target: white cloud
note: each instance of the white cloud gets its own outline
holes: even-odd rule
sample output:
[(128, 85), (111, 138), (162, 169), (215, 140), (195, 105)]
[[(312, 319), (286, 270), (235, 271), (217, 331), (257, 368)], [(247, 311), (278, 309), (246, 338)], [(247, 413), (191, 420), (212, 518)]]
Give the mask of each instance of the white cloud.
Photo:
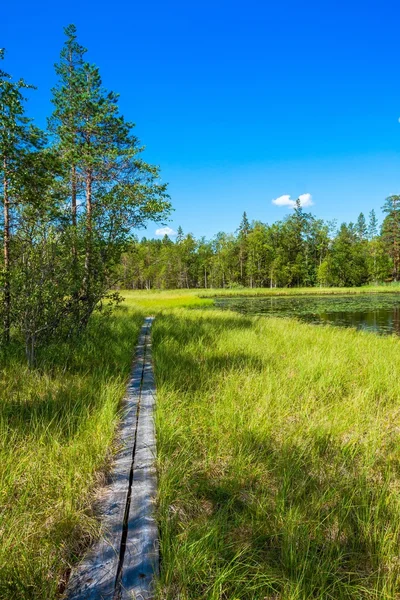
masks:
[[(286, 194), (272, 200), (272, 203), (277, 206), (286, 206), (291, 208), (295, 208), (296, 204), (296, 200), (291, 199), (290, 195)], [(310, 193), (305, 193), (298, 196), (298, 198), (302, 207), (308, 207), (313, 205), (312, 197)]]
[(178, 233), (168, 226), (157, 229), (155, 232), (155, 235), (159, 236), (163, 236), (167, 235), (170, 236), (174, 236)]
[(284, 195), (272, 200), (272, 203), (278, 206), (288, 206), (292, 207), (296, 204), (295, 203), (294, 201), (290, 199), (290, 195)]

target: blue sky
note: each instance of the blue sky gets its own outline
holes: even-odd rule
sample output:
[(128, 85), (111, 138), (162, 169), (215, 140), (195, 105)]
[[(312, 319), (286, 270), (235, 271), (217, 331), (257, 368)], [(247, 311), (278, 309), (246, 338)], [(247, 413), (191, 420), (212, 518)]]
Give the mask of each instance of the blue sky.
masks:
[[(204, 0), (200, 2), (172, 0), (98, 2), (71, 0), (58, 6), (52, 0), (2, 4), (0, 46), (7, 49), (5, 69), (39, 87), (31, 96), (27, 111), (42, 126), (51, 110), (50, 89), (55, 82), (54, 68), (63, 42), (63, 26), (76, 23), (80, 40), (89, 50), (87, 59), (99, 66), (106, 87), (120, 93), (122, 113), (137, 124), (136, 132), (146, 147), (146, 159), (161, 166), (163, 180), (167, 181), (175, 211), (169, 226), (209, 237), (221, 230), (234, 232), (245, 209), (250, 219), (272, 222), (290, 213), (290, 207), (273, 205), (272, 200), (287, 195), (294, 199), (301, 194), (311, 194), (314, 214), (325, 219), (355, 220), (359, 212), (379, 211), (387, 194), (400, 193), (400, 67), (398, 41), (400, 6), (396, 1), (336, 1)], [(150, 225), (145, 235), (153, 235), (157, 227)]]

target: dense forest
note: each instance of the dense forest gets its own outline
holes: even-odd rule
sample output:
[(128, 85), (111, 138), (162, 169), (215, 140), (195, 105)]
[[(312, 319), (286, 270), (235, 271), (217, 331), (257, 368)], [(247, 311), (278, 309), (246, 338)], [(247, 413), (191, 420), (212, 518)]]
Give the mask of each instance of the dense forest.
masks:
[[(2, 229), (3, 261), (0, 265), (0, 337), (2, 350), (23, 344), (30, 364), (35, 363), (36, 348), (55, 340), (70, 339), (84, 331), (94, 310), (100, 309), (117, 297), (107, 293), (113, 283), (112, 275), (133, 229), (141, 226), (149, 219), (157, 221), (164, 219), (171, 209), (165, 183), (160, 183), (158, 169), (142, 160), (142, 146), (133, 133), (133, 124), (125, 120), (118, 109), (118, 95), (104, 89), (98, 68), (85, 60), (86, 49), (78, 43), (75, 25), (66, 27), (66, 41), (56, 68), (57, 82), (52, 92), (53, 113), (49, 116), (47, 131), (40, 130), (26, 114), (26, 92), (31, 86), (21, 79), (16, 80), (0, 69), (0, 196), (3, 204)], [(5, 53), (1, 49), (0, 60), (4, 59)]]
[(218, 288), (241, 286), (257, 287), (308, 286), (358, 286), (370, 283), (397, 281), (400, 275), (400, 195), (387, 198), (383, 206), (384, 220), (380, 227), (374, 209), (370, 213), (367, 220), (362, 212), (355, 223), (342, 223), (339, 228), (335, 222), (325, 222), (304, 211), (298, 200), (292, 213), (285, 219), (269, 225), (256, 220), (250, 223), (245, 212), (237, 230), (234, 234), (218, 233), (210, 242), (204, 238), (196, 240), (192, 234), (185, 234), (179, 227), (175, 242), (165, 235), (163, 239), (145, 239), (132, 241), (123, 256), (117, 270), (120, 286), (126, 288), (159, 288), (163, 289), (184, 288)]

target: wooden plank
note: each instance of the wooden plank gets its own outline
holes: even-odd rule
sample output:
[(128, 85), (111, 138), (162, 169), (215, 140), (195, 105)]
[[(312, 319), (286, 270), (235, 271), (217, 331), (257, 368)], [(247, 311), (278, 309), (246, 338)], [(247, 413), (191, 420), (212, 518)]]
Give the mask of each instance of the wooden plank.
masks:
[(154, 414), (156, 398), (151, 352), (151, 345), (149, 341), (146, 351), (136, 445), (134, 458), (132, 492), (128, 521), (128, 532), (121, 581), (121, 600), (136, 598), (142, 600), (151, 600), (154, 595), (154, 579), (159, 575), (159, 553), (158, 530), (155, 518), (155, 508), (157, 485), (155, 462), (156, 454), (156, 441), (154, 421)]
[(141, 390), (145, 374), (145, 366), (146, 344), (149, 338), (152, 319), (146, 319), (140, 333), (134, 364), (123, 405), (123, 410), (119, 438), (121, 447), (115, 459), (103, 499), (100, 505), (100, 512), (103, 519), (101, 539), (91, 550), (72, 573), (65, 597), (69, 600), (114, 600), (119, 594), (116, 588), (117, 574), (119, 570), (122, 542), (127, 519), (126, 511), (128, 498), (132, 481), (133, 458), (137, 439), (140, 409)]

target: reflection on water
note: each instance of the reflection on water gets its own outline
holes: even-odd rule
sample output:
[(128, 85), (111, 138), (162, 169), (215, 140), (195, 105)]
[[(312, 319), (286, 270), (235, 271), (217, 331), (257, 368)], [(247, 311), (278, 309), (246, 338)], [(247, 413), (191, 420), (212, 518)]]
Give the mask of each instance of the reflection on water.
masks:
[(317, 319), (306, 319), (311, 321), (316, 320), (329, 324), (332, 324), (360, 329), (373, 331), (377, 333), (383, 333), (388, 334), (395, 333), (400, 335), (400, 307), (396, 306), (391, 309), (384, 308), (366, 312), (328, 312), (318, 315)]
[(246, 314), (287, 317), (295, 317), (310, 323), (336, 325), (346, 327), (354, 327), (361, 330), (372, 331), (381, 334), (395, 334), (400, 335), (400, 293), (393, 294), (348, 296), (315, 296), (311, 297), (303, 296), (259, 298), (219, 298), (215, 299), (215, 305), (220, 308), (234, 310)]

